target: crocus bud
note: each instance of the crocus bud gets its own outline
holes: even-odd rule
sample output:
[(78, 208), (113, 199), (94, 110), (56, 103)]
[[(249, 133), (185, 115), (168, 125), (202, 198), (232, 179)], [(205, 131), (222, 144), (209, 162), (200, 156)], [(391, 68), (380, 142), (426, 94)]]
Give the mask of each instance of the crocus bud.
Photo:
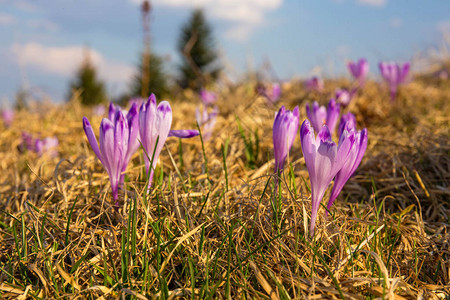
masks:
[(281, 171), (284, 167), (285, 161), (295, 139), (298, 130), (299, 122), (299, 109), (297, 105), (292, 112), (290, 110), (286, 110), (284, 106), (282, 106), (275, 116), (273, 127), (273, 142), (275, 161), (275, 172)]

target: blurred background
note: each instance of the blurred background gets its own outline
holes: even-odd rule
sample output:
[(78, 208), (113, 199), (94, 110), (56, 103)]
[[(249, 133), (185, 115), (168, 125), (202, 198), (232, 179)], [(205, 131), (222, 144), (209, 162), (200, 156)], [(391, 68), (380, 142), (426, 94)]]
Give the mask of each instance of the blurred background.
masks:
[(69, 100), (73, 92), (82, 87), (87, 94), (86, 82), (92, 86), (91, 97), (96, 102), (117, 101), (154, 92), (161, 96), (168, 96), (173, 91), (186, 88), (199, 89), (212, 84), (227, 85), (254, 78), (275, 81), (285, 81), (293, 78), (349, 76), (345, 63), (364, 56), (370, 63), (371, 77), (375, 79), (378, 73), (377, 63), (381, 61), (412, 62), (413, 71), (428, 67), (433, 59), (446, 54), (450, 29), (450, 2), (446, 0), (425, 1), (353, 0), (298, 1), (292, 0), (154, 0), (145, 2), (138, 0), (105, 1), (95, 0), (40, 0), (36, 1), (0, 0), (0, 97), (3, 107), (12, 105), (22, 98), (47, 99), (59, 103)]

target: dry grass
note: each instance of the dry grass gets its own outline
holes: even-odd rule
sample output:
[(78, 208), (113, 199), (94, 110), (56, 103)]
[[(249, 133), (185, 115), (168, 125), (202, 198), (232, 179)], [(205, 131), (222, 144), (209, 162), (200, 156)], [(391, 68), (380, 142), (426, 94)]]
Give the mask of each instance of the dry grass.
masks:
[[(219, 104), (221, 113), (212, 139), (204, 143), (206, 163), (199, 138), (188, 140), (169, 139), (158, 166), (152, 194), (145, 196), (142, 150), (135, 156), (127, 171), (125, 190), (120, 192), (121, 209), (113, 209), (107, 174), (88, 145), (82, 129), (81, 116), (87, 115), (96, 130), (101, 119), (73, 101), (59, 106), (40, 104), (30, 112), (20, 112), (11, 128), (0, 130), (0, 298), (43, 298), (92, 299), (129, 298), (254, 299), (435, 299), (450, 298), (450, 227), (449, 223), (450, 207), (449, 81), (427, 84), (423, 79), (403, 87), (396, 103), (390, 103), (386, 91), (375, 82), (369, 82), (348, 109), (357, 115), (359, 127), (367, 127), (369, 131), (369, 146), (358, 172), (346, 185), (327, 220), (323, 216), (324, 208), (320, 208), (316, 237), (310, 241), (307, 231), (310, 213), (309, 182), (298, 136), (289, 157), (290, 164), (282, 177), (281, 210), (274, 214), (272, 202), (279, 195), (273, 195), (272, 126), (275, 107), (267, 106), (264, 99), (255, 97), (251, 86), (240, 86), (223, 93)], [(56, 135), (60, 142), (58, 158), (38, 157), (32, 152), (21, 154), (17, 150), (22, 130), (47, 136)], [(335, 87), (346, 81), (327, 82), (328, 91), (321, 95), (307, 95), (295, 81), (286, 85), (281, 103), (292, 109), (297, 104), (301, 109), (301, 121), (305, 118), (304, 104), (315, 99), (325, 104)], [(198, 100), (188, 93), (171, 100), (174, 116), (173, 129), (194, 128), (194, 109)], [(250, 167), (236, 117), (247, 137), (257, 130), (259, 150)]]

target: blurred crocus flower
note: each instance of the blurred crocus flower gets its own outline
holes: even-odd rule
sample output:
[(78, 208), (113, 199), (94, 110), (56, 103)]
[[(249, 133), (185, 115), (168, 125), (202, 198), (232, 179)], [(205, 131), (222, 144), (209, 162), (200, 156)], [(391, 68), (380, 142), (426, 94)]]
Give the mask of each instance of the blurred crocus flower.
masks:
[[(172, 122), (172, 111), (168, 101), (161, 101), (158, 106), (156, 103), (156, 98), (154, 94), (151, 94), (147, 102), (142, 104), (139, 114), (139, 126), (141, 143), (146, 153), (144, 158), (149, 184), (148, 190), (150, 190), (155, 167), (162, 149), (168, 136), (173, 136), (183, 138), (187, 138), (194, 137), (200, 133), (196, 130), (170, 130)], [(150, 166), (150, 161), (153, 157), (152, 166)]]
[(273, 125), (273, 142), (275, 161), (275, 170), (277, 173), (284, 168), (285, 161), (295, 139), (298, 130), (299, 122), (299, 109), (297, 105), (292, 112), (290, 110), (286, 110), (283, 105), (276, 114)]
[(315, 131), (320, 131), (323, 125), (326, 124), (332, 133), (334, 132), (340, 112), (340, 105), (334, 99), (330, 99), (330, 100), (326, 109), (323, 105), (319, 107), (319, 104), (315, 101), (310, 109), (309, 104), (306, 104), (306, 110), (307, 116), (310, 121), (312, 126), (313, 126)]
[(356, 129), (356, 119), (354, 115), (350, 112), (347, 113), (342, 115), (341, 118), (338, 129), (338, 136), (341, 136), (342, 132), (347, 128), (347, 130), (352, 129)]
[(100, 104), (93, 107), (93, 114), (97, 116), (103, 116), (105, 114), (106, 110), (105, 106), (102, 104)]
[(353, 131), (351, 132), (344, 131), (340, 138), (338, 145), (333, 142), (327, 126), (323, 126), (316, 137), (313, 129), (310, 125), (309, 121), (305, 120), (302, 125), (300, 131), (302, 150), (310, 179), (312, 208), (310, 228), (310, 235), (313, 236), (318, 210), (322, 199), (327, 188), (333, 179), (347, 161), (349, 157), (355, 141), (355, 135)]
[[(355, 132), (355, 141), (351, 149), (350, 154), (348, 160), (344, 164), (341, 169), (336, 175), (330, 197), (328, 202), (327, 207), (326, 215), (334, 202), (341, 191), (343, 187), (348, 180), (354, 173), (359, 165), (363, 157), (367, 147), (368, 135), (367, 129), (364, 128), (362, 131)], [(352, 131), (355, 130), (352, 124), (347, 123), (346, 129), (342, 132)]]
[(335, 97), (337, 101), (345, 107), (347, 107), (351, 101), (356, 91), (356, 89), (354, 89), (350, 91), (346, 89), (337, 89), (335, 92)]
[(2, 118), (5, 125), (7, 127), (11, 126), (12, 123), (14, 119), (15, 115), (15, 111), (11, 109), (3, 109), (1, 113)]
[(274, 103), (278, 101), (280, 99), (281, 93), (281, 85), (278, 83), (273, 83), (269, 89), (265, 85), (261, 84), (257, 85), (257, 90), (258, 94), (259, 94), (267, 99), (270, 103)]
[(326, 122), (327, 112), (326, 108), (323, 106), (319, 106), (319, 104), (315, 100), (310, 109), (310, 106), (308, 102), (306, 105), (306, 109), (307, 117), (311, 123), (311, 124), (314, 128), (314, 130), (318, 132)]
[(406, 82), (407, 76), (409, 72), (410, 66), (408, 62), (401, 66), (395, 63), (389, 62), (380, 62), (379, 67), (381, 74), (384, 79), (388, 84), (390, 89), (391, 101), (395, 101), (396, 96), (397, 94), (397, 90), (399, 85)]
[(324, 84), (322, 79), (318, 77), (315, 76), (305, 81), (305, 87), (308, 91), (312, 92), (310, 91), (322, 92), (324, 88)]
[(52, 157), (56, 157), (58, 154), (57, 148), (59, 144), (57, 137), (47, 137), (43, 139), (36, 139), (35, 141), (34, 150), (38, 155), (42, 155), (45, 153), (49, 154)]
[(26, 150), (31, 151), (36, 153), (40, 156), (47, 154), (52, 157), (56, 157), (58, 155), (57, 148), (59, 143), (57, 137), (47, 137), (42, 139), (38, 138), (34, 138), (32, 135), (26, 132), (22, 132), (22, 140), (19, 149), (22, 153)]
[(210, 91), (203, 89), (202, 89), (199, 94), (202, 101), (204, 105), (210, 105), (216, 102), (217, 98), (217, 94), (211, 91)]
[(354, 78), (358, 81), (359, 85), (359, 86), (363, 86), (365, 82), (369, 69), (369, 65), (367, 60), (363, 58), (362, 58), (357, 62), (349, 62), (347, 66), (350, 72)]
[(206, 105), (204, 105), (201, 112), (199, 107), (196, 108), (195, 114), (198, 125), (202, 127), (202, 138), (205, 140), (209, 140), (212, 134), (216, 121), (218, 113), (218, 108), (216, 105), (211, 112), (208, 112)]
[(329, 102), (327, 107), (327, 111), (326, 124), (331, 132), (332, 133), (334, 133), (340, 113), (340, 104), (336, 103), (335, 99), (331, 98)]
[(130, 132), (128, 122), (121, 110), (117, 110), (112, 118), (112, 120), (105, 118), (101, 121), (99, 138), (100, 148), (99, 146), (91, 125), (86, 117), (83, 117), (83, 128), (90, 144), (94, 152), (105, 168), (109, 176), (112, 190), (113, 198), (115, 201), (116, 206), (118, 206), (118, 189), (122, 179), (122, 171), (125, 170), (128, 163), (127, 158), (127, 153), (129, 146), (129, 138)]

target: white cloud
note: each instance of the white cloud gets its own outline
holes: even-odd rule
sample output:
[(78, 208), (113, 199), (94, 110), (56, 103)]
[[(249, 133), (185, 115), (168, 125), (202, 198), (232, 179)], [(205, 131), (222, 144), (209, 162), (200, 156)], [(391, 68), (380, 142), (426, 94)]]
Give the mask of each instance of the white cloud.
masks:
[[(280, 7), (283, 1), (284, 0), (155, 0), (154, 3), (158, 5), (184, 9), (201, 7), (211, 16), (220, 20), (231, 22), (232, 26), (226, 34), (228, 38), (240, 40), (246, 39), (251, 33), (255, 29), (264, 23), (266, 13)], [(141, 0), (129, 0), (137, 4), (143, 3)]]
[(358, 3), (365, 5), (371, 6), (382, 7), (386, 5), (387, 4), (387, 0), (357, 0)]
[(0, 13), (0, 24), (3, 25), (11, 24), (15, 22), (15, 20), (14, 16), (2, 13)]
[(59, 26), (55, 23), (50, 21), (51, 20), (39, 19), (32, 19), (27, 22), (30, 27), (37, 30), (41, 30), (54, 32), (59, 30)]
[(15, 44), (10, 48), (17, 59), (19, 64), (32, 67), (49, 74), (57, 75), (69, 78), (73, 77), (76, 71), (80, 66), (84, 59), (87, 51), (89, 51), (89, 56), (93, 64), (97, 69), (99, 73), (99, 77), (109, 82), (117, 84), (122, 87), (127, 84), (134, 72), (133, 67), (124, 63), (108, 60), (97, 51), (88, 49), (80, 45), (57, 47), (46, 46), (36, 43), (29, 43), (25, 44)]

